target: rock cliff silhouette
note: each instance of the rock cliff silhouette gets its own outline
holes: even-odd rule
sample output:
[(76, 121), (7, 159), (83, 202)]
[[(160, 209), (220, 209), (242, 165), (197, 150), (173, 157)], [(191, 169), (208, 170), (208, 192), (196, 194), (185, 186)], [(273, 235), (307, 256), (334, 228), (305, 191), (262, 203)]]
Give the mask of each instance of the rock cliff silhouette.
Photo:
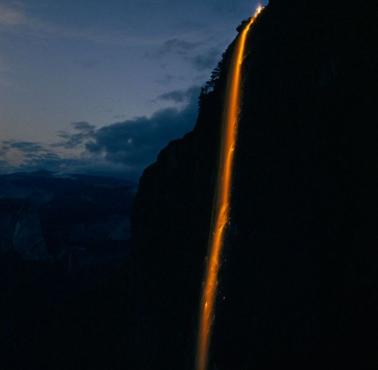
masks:
[[(377, 342), (378, 275), (377, 222), (377, 156), (376, 63), (377, 28), (372, 4), (366, 1), (359, 9), (338, 1), (323, 6), (317, 1), (276, 1), (270, 2), (251, 32), (248, 42), (232, 196), (232, 213), (226, 242), (209, 370), (271, 369), (288, 366), (292, 369), (340, 369), (350, 365), (360, 369), (373, 369), (378, 361)], [(193, 369), (199, 300), (206, 255), (218, 157), (220, 128), (227, 72), (234, 42), (226, 52), (213, 78), (201, 94), (198, 122), (192, 132), (171, 144), (160, 153), (157, 161), (143, 173), (135, 203), (133, 220), (134, 250), (131, 274), (135, 293), (136, 344), (134, 369)]]

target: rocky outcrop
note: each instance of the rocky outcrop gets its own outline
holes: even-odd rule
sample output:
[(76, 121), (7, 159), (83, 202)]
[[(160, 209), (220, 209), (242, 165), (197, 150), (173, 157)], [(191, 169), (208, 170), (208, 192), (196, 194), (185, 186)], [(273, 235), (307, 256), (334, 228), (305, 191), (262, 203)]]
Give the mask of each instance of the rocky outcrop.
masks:
[[(377, 40), (377, 28), (371, 3), (366, 1), (359, 10), (338, 1), (322, 6), (316, 1), (272, 1), (256, 23), (248, 41), (243, 88), (243, 99), (232, 196), (232, 214), (226, 242), (211, 358), (210, 369), (270, 369), (287, 366), (293, 369), (343, 368), (351, 364), (357, 369), (373, 369), (376, 363), (376, 346), (378, 291), (376, 267), (378, 263), (376, 214), (377, 208), (377, 115), (372, 92), (377, 90), (375, 47)], [(133, 220), (134, 242), (134, 272), (138, 349), (134, 369), (193, 369), (198, 307), (209, 232), (225, 84), (232, 44), (225, 54), (219, 70), (201, 96), (198, 122), (193, 132), (164, 149), (155, 163), (144, 172), (137, 195)]]
[(39, 215), (29, 202), (25, 200), (13, 199), (0, 199), (0, 252), (4, 253), (12, 251), (17, 253), (27, 259), (36, 260), (45, 259), (49, 256), (43, 235)]

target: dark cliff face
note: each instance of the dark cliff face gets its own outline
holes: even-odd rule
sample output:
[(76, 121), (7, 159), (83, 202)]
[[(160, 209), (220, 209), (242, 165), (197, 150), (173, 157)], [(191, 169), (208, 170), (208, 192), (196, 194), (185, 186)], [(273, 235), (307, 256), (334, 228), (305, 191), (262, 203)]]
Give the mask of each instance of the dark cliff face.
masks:
[(376, 317), (378, 280), (375, 267), (378, 261), (376, 212), (377, 208), (377, 177), (375, 164), (377, 160), (377, 114), (373, 104), (375, 65), (374, 48), (377, 38), (373, 20), (366, 11), (340, 7), (323, 8), (307, 6), (303, 5), (285, 11), (273, 6), (266, 11), (250, 38), (251, 48), (247, 57), (243, 104), (236, 157), (231, 228), (226, 246), (226, 256), (222, 284), (226, 300), (219, 305), (214, 344), (214, 361), (220, 369), (241, 368), (270, 369), (291, 364), (290, 368), (342, 368), (352, 364), (357, 368), (373, 368), (377, 358), (375, 349), (377, 325)]
[[(269, 369), (288, 366), (295, 369), (342, 368), (350, 364), (359, 369), (373, 369), (378, 359), (376, 345), (378, 292), (378, 259), (376, 217), (377, 203), (377, 114), (373, 101), (377, 87), (375, 81), (377, 32), (372, 5), (368, 1), (359, 9), (337, 1), (324, 8), (318, 2), (272, 1), (255, 25), (249, 37), (245, 65), (242, 108), (235, 167), (230, 226), (226, 240), (216, 317), (210, 369)], [(136, 292), (136, 311), (139, 354), (135, 369), (189, 369), (193, 367), (199, 299), (209, 232), (226, 73), (233, 44), (225, 54), (214, 87), (201, 96), (198, 122), (193, 132), (163, 149), (156, 163), (146, 170), (141, 180), (134, 211), (134, 280)]]

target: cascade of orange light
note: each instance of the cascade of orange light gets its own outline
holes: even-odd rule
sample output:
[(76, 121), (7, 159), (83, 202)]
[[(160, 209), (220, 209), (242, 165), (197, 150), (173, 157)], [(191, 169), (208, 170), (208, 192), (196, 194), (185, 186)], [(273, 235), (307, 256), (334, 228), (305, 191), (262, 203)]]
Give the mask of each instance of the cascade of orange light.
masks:
[(217, 292), (218, 276), (225, 232), (229, 218), (234, 154), (235, 150), (239, 117), (241, 93), (241, 76), (247, 38), (250, 29), (256, 19), (263, 9), (263, 7), (258, 7), (255, 14), (249, 21), (236, 42), (235, 48), (229, 73), (223, 118), (222, 139), (220, 151), (219, 168), (212, 226), (212, 230), (209, 241), (209, 250), (207, 266), (201, 301), (198, 336), (196, 364), (196, 370), (207, 370), (208, 359), (216, 296)]

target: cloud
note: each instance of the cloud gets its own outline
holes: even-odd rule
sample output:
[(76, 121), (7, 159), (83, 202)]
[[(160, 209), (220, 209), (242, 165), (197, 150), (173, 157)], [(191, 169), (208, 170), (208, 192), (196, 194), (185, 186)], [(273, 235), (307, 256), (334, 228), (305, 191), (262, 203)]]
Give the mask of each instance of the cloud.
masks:
[(17, 141), (12, 140), (8, 141), (4, 141), (0, 143), (0, 152), (2, 159), (0, 166), (1, 172), (29, 169), (56, 169), (61, 161), (60, 156), (39, 143), (26, 141)]
[(3, 141), (0, 145), (0, 173), (25, 172), (29, 172), (45, 170), (60, 174), (75, 173), (106, 175), (115, 175), (125, 177), (131, 177), (126, 166), (111, 163), (102, 158), (86, 154), (64, 157), (48, 147), (38, 143), (21, 141)]
[(8, 148), (18, 149), (19, 150), (25, 153), (34, 153), (38, 152), (43, 151), (43, 147), (39, 144), (34, 142), (21, 141), (19, 142), (7, 141), (9, 142), (4, 142), (6, 143)]
[[(166, 108), (158, 111), (149, 117), (144, 116), (129, 120), (112, 124), (96, 129), (94, 125), (84, 121), (72, 123), (72, 131), (59, 132), (60, 142), (47, 146), (36, 142), (11, 140), (0, 142), (0, 172), (48, 170), (59, 173), (84, 173), (113, 175), (137, 179), (145, 167), (154, 161), (159, 151), (171, 141), (182, 136), (193, 128), (196, 120), (198, 109), (198, 99), (200, 88), (192, 87), (186, 90), (176, 90), (163, 95), (158, 98), (182, 104), (184, 108)], [(64, 154), (57, 152), (59, 148), (64, 148)]]
[[(31, 36), (70, 39), (84, 40), (90, 42), (117, 46), (134, 45), (140, 45), (143, 43), (147, 45), (157, 44), (152, 37), (148, 38), (139, 36), (132, 36), (128, 33), (120, 32), (116, 30), (110, 31), (108, 30), (101, 32), (96, 28), (72, 27), (68, 27), (53, 23), (26, 13), (22, 2), (15, 1), (11, 5), (0, 3), (0, 28), (16, 34)], [(98, 62), (93, 60), (78, 61), (85, 68), (94, 68)]]
[(14, 150), (18, 151), (22, 156), (24, 160), (29, 163), (43, 159), (59, 159), (58, 155), (52, 152), (39, 143), (26, 141), (5, 141), (4, 144), (3, 149), (7, 152)]
[(219, 50), (215, 48), (210, 48), (212, 49), (207, 50), (191, 59), (192, 63), (192, 64), (197, 71), (201, 72), (209, 70), (214, 68), (220, 58), (221, 54), (220, 50)]
[(3, 26), (16, 26), (28, 24), (29, 21), (22, 9), (15, 7), (11, 7), (7, 5), (3, 4), (0, 4), (0, 25)]
[(95, 133), (95, 126), (89, 123), (84, 121), (76, 122), (71, 124), (75, 132), (73, 133), (65, 131), (58, 131), (58, 136), (62, 140), (58, 142), (51, 145), (53, 147), (59, 147), (67, 149), (72, 149), (77, 148), (83, 145), (90, 139), (94, 137)]
[(92, 132), (95, 130), (95, 126), (85, 121), (78, 121), (80, 122), (76, 122), (72, 123), (72, 125), (74, 129), (84, 133)]
[(192, 96), (198, 95), (199, 88), (197, 87), (192, 87), (186, 90), (174, 90), (167, 93), (165, 93), (157, 97), (159, 98), (156, 99), (172, 101), (178, 103), (185, 103), (183, 102), (189, 103), (190, 99), (194, 97)]
[(187, 104), (183, 109), (171, 108), (162, 109), (154, 114), (150, 117), (141, 117), (107, 126), (97, 130), (94, 139), (86, 144), (86, 148), (88, 152), (101, 156), (111, 163), (128, 165), (130, 171), (140, 174), (144, 167), (154, 161), (159, 151), (172, 140), (181, 136), (192, 129), (195, 122), (198, 110), (198, 102), (199, 88), (193, 87), (182, 92), (175, 91), (170, 93), (172, 97), (187, 100)]
[(156, 83), (160, 85), (165, 87), (173, 82), (173, 81), (178, 78), (172, 74), (169, 73), (165, 74), (160, 78), (155, 80), (155, 84)]
[(174, 54), (182, 56), (185, 56), (189, 54), (195, 49), (199, 47), (202, 43), (203, 42), (194, 42), (188, 41), (181, 39), (176, 38), (172, 38), (164, 42), (158, 49), (156, 55), (160, 57)]
[[(160, 63), (160, 67), (164, 70), (167, 70), (168, 66), (166, 62), (174, 60), (177, 61), (178, 58), (187, 63), (195, 73), (210, 72), (216, 65), (221, 56), (223, 47), (224, 47), (223, 43), (217, 42), (209, 35), (203, 35), (201, 41), (194, 41), (186, 39), (174, 38), (167, 40), (154, 51), (146, 53), (147, 58), (148, 57), (160, 58), (165, 61)], [(176, 77), (171, 74), (166, 74), (164, 78), (157, 81), (159, 84), (166, 85)]]

